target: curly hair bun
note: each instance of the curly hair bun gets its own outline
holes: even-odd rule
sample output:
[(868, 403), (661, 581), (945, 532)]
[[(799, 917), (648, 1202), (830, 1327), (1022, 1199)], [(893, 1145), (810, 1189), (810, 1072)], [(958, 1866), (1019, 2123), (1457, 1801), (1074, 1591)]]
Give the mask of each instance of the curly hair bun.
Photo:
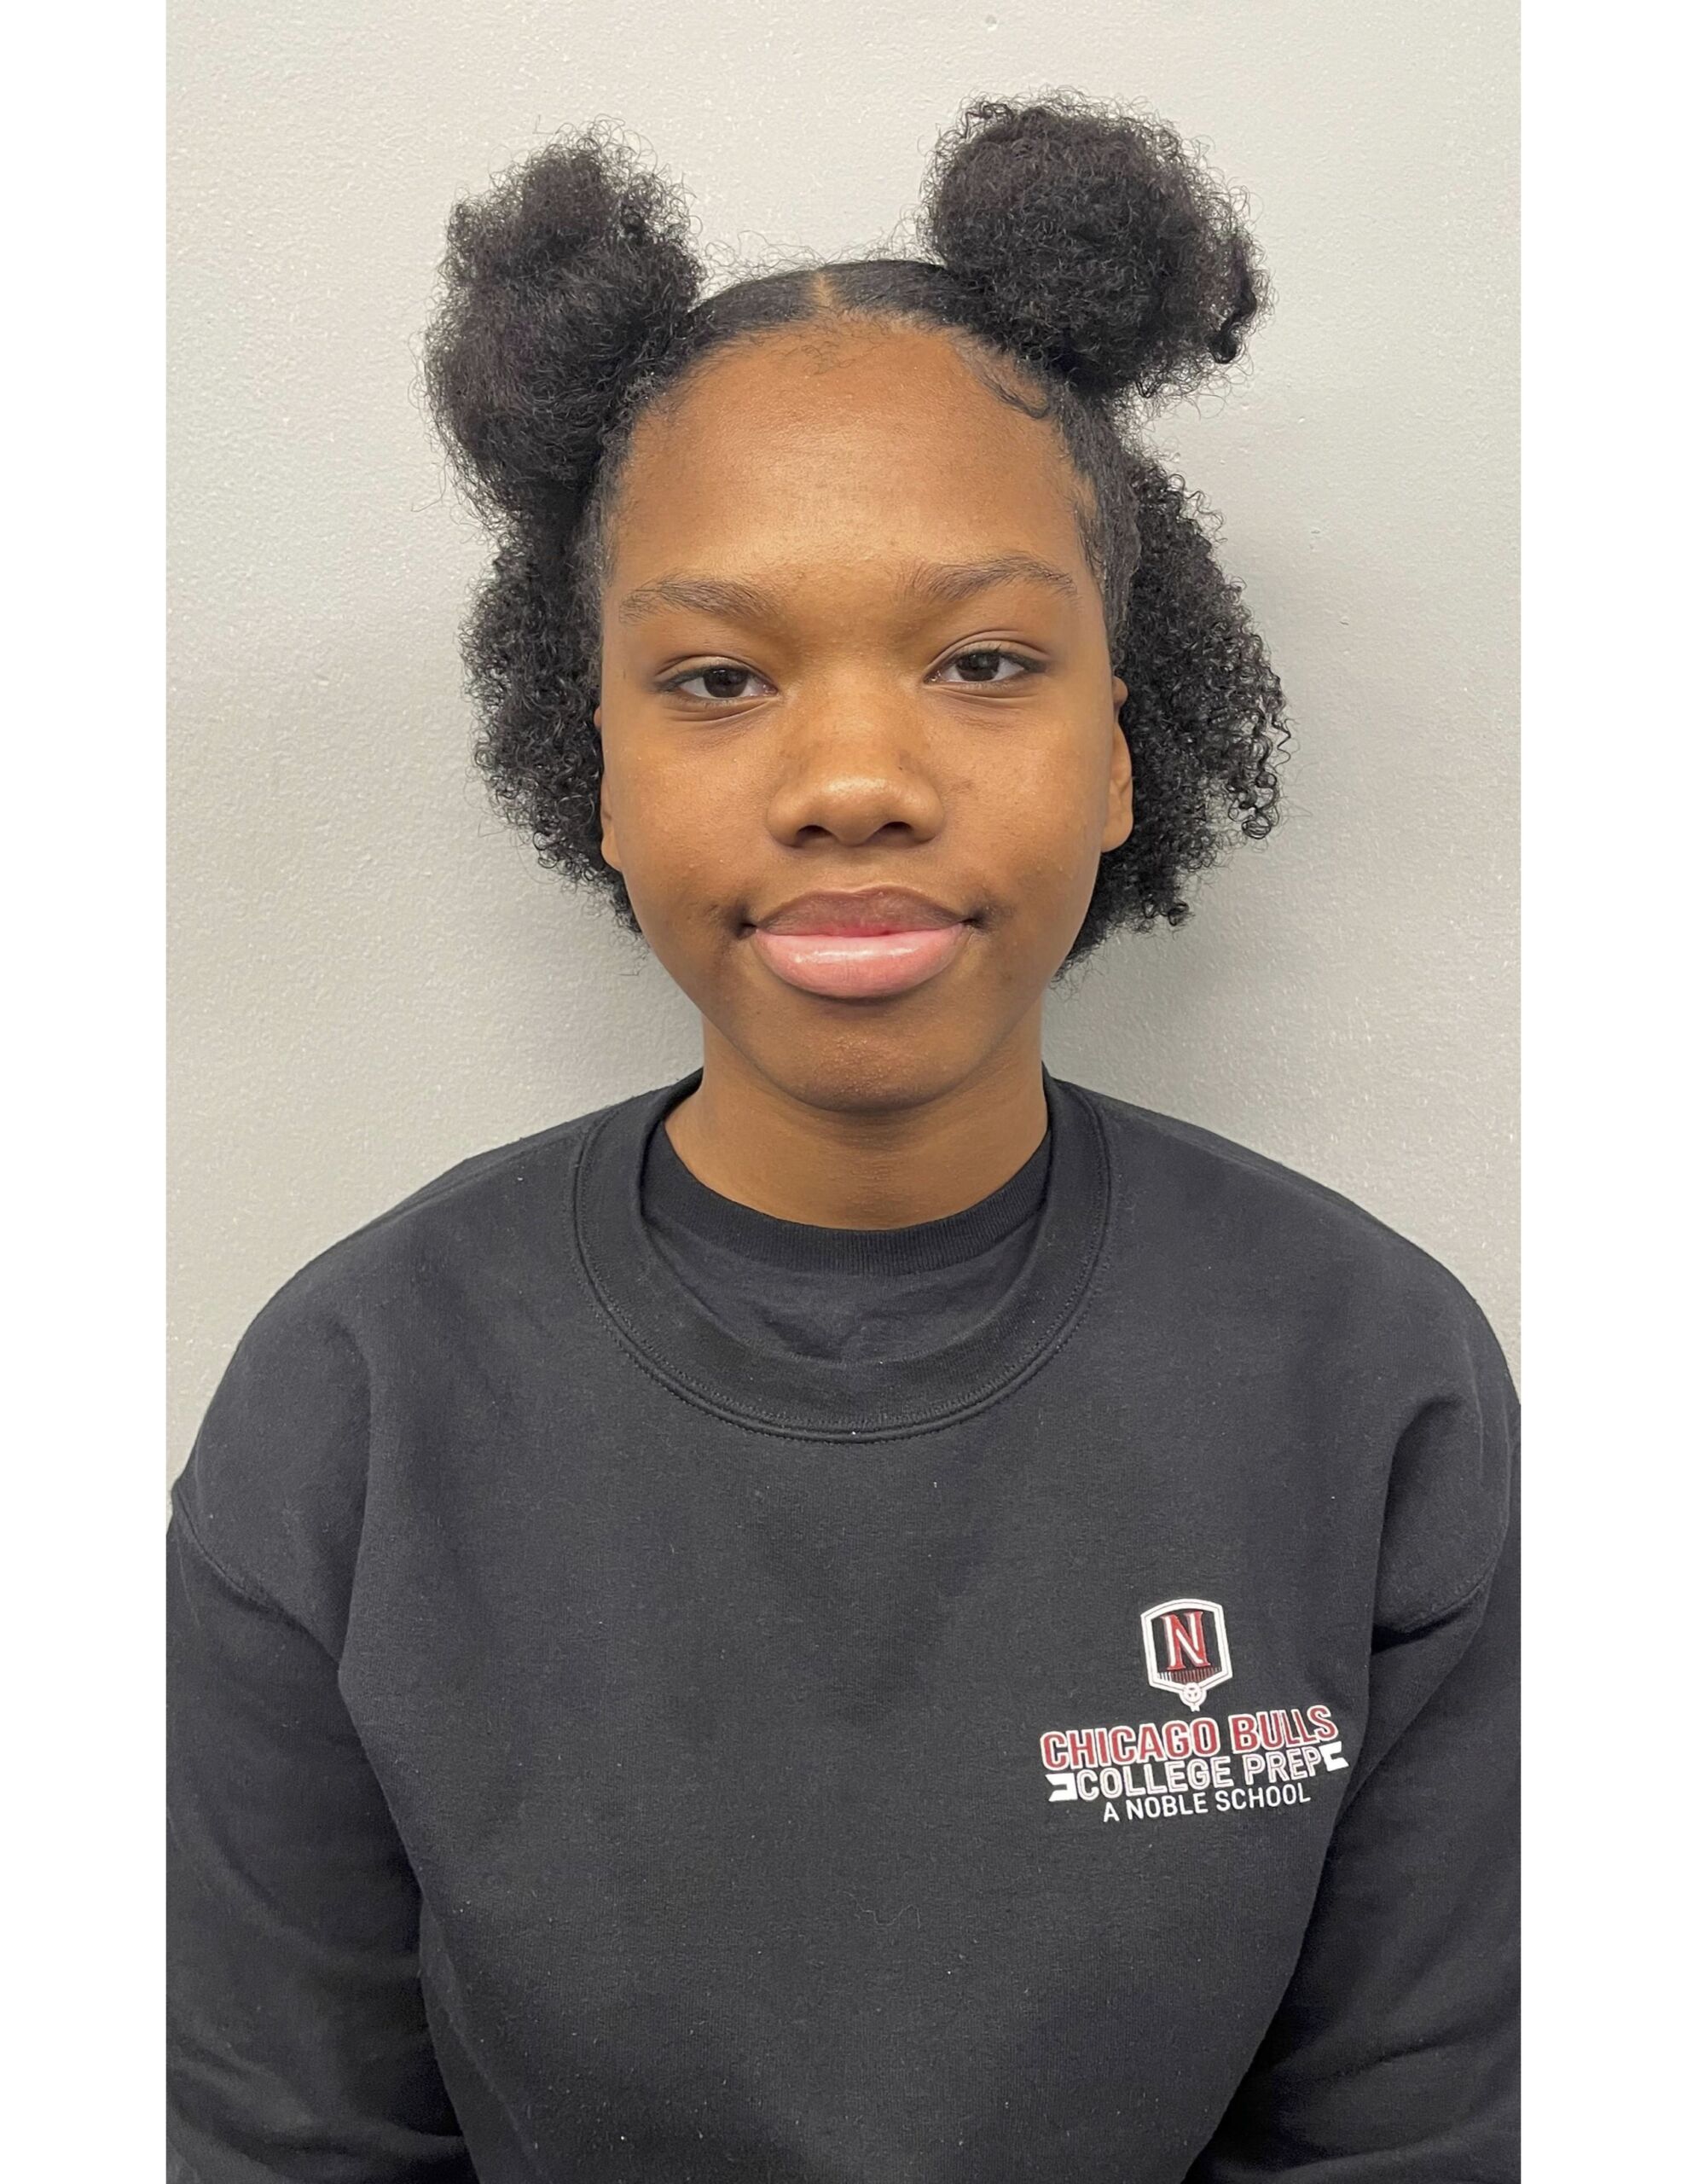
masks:
[(1168, 126), (1064, 92), (1030, 103), (976, 101), (938, 141), (923, 194), (920, 224), (924, 243), (976, 297), (987, 322), (1007, 346), (1065, 375), (1079, 392), (1104, 399), (1130, 394), (1147, 402), (1171, 389), (1186, 392), (1238, 354), (1247, 326), (1267, 299), (1266, 283), (1235, 205)]
[(483, 195), (458, 202), (449, 220), (441, 296), (426, 336), (423, 375), (432, 410), (467, 490), (484, 516), (509, 515), (566, 526), (589, 486), (606, 430), (625, 390), (675, 339), (701, 288), (704, 271), (690, 244), (683, 196), (652, 171), (646, 171), (603, 125), (551, 143), (513, 168)]

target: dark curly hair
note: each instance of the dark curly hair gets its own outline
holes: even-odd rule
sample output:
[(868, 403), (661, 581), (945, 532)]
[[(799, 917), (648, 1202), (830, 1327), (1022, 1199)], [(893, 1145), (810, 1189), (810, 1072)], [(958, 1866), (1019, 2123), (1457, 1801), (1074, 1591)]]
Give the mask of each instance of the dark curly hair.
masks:
[(1167, 126), (1066, 91), (1028, 102), (974, 102), (937, 142), (918, 215), (920, 257), (798, 265), (739, 280), (706, 297), (681, 193), (641, 165), (606, 125), (548, 144), (451, 212), (438, 303), (426, 336), (422, 370), (429, 409), (472, 502), (496, 537), (496, 555), (461, 632), (468, 686), (482, 724), (474, 757), (506, 815), (533, 836), (542, 862), (609, 894), (623, 924), (639, 929), (623, 882), (600, 853), (599, 611), (617, 484), (638, 421), (708, 352), (778, 327), (867, 317), (940, 327), (1000, 399), (1058, 429), (1075, 473), (1082, 546), (1102, 595), (1111, 661), (1130, 693), (1121, 717), (1133, 761), (1135, 825), (1126, 843), (1101, 857), (1093, 898), (1062, 973), (1116, 928), (1183, 922), (1186, 875), (1213, 863), (1235, 833), (1262, 839), (1278, 819), (1277, 758), (1287, 743), (1281, 687), (1234, 584), (1219, 570), (1202, 497), (1145, 452), (1132, 427), (1167, 393), (1188, 392), (1234, 360), (1269, 291), (1233, 204)]

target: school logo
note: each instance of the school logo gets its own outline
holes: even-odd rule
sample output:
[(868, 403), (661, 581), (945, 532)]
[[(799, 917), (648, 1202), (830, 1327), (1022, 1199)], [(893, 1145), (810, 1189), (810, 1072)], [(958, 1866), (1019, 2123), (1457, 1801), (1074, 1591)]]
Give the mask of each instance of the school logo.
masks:
[(1143, 1612), (1140, 1618), (1148, 1682), (1180, 1696), (1192, 1712), (1200, 1709), (1209, 1689), (1231, 1677), (1232, 1667), (1222, 1607), (1217, 1602), (1188, 1597), (1164, 1601)]
[[(1187, 1711), (1170, 1718), (1046, 1730), (1038, 1739), (1038, 1757), (1047, 1784), (1049, 1808), (1090, 1809), (1104, 1823), (1131, 1823), (1303, 1807), (1313, 1802), (1316, 1782), (1348, 1769), (1342, 1728), (1327, 1705), (1260, 1705), (1244, 1712), (1201, 1711), (1208, 1691), (1231, 1679), (1232, 1671), (1224, 1609), (1215, 1600), (1186, 1596), (1161, 1601), (1139, 1616), (1148, 1683), (1180, 1698)], [(1244, 1666), (1244, 1678), (1266, 1673), (1256, 1658)], [(1061, 1829), (1066, 1822), (1050, 1815), (1048, 1824)]]

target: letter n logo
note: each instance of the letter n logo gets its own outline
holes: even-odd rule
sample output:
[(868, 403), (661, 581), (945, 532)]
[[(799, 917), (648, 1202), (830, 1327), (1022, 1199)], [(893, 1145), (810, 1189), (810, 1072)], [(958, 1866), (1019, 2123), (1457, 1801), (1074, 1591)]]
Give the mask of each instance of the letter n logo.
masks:
[(1232, 1669), (1222, 1607), (1215, 1601), (1186, 1597), (1164, 1601), (1142, 1612), (1141, 1620), (1147, 1676), (1151, 1684), (1174, 1693), (1193, 1711), (1200, 1708), (1209, 1688), (1231, 1677)]

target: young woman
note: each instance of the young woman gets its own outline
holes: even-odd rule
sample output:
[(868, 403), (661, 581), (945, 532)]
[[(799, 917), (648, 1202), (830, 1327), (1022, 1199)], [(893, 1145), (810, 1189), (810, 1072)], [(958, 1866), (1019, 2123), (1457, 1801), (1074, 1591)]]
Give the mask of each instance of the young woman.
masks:
[(1112, 932), (1184, 918), (1186, 875), (1273, 818), (1282, 694), (1188, 497), (1132, 436), (1153, 398), (1235, 358), (1266, 289), (1236, 209), (1165, 128), (1070, 96), (971, 107), (936, 154), (917, 258), (805, 267), (705, 294), (675, 198), (601, 131), (546, 148), (455, 215), (426, 381), (449, 444), (498, 543), (466, 641), (490, 783), (550, 863), (602, 890), (699, 1009), (702, 1064), (681, 1080), (465, 1161), (311, 1263), (263, 1309), (237, 1349), (177, 1488), (171, 1529), (172, 2160), (184, 2180), (765, 2180), (909, 2184), (1037, 2178), (1470, 2184), (1515, 2175), (1516, 1394), (1484, 1315), (1446, 1269), (1342, 1196), (1211, 1133), (1052, 1076), (1040, 1053), (1045, 990)]

